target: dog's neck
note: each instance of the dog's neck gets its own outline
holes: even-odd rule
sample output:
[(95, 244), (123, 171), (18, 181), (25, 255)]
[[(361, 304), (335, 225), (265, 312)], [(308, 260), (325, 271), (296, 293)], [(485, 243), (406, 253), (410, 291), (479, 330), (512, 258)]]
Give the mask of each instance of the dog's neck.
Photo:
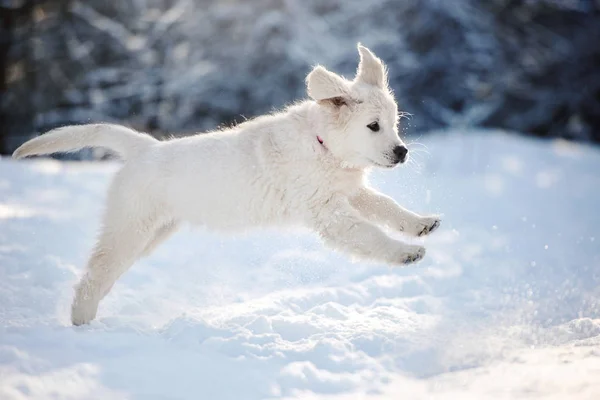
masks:
[(315, 133), (320, 132), (325, 132), (327, 128), (327, 124), (323, 122), (326, 117), (322, 113), (320, 107), (313, 101), (308, 101), (291, 106), (287, 110), (288, 115), (295, 115), (292, 117), (304, 125), (299, 130), (309, 133), (312, 137), (312, 149), (320, 148), (321, 151), (316, 151), (319, 155), (320, 160), (338, 167), (344, 170), (348, 170), (364, 172), (365, 168), (349, 165), (333, 153), (327, 145), (326, 139), (326, 135)]

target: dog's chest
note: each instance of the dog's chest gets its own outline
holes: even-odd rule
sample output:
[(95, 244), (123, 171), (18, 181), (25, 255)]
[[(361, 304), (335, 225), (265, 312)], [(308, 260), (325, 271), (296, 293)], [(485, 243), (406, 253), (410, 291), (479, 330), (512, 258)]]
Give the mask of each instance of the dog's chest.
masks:
[(311, 159), (294, 162), (288, 159), (284, 162), (274, 162), (269, 164), (268, 168), (262, 168), (250, 181), (255, 195), (252, 202), (266, 221), (292, 222), (298, 222), (310, 217), (314, 212), (328, 203), (334, 196), (352, 196), (363, 183), (364, 171), (355, 169), (346, 169)]
[(307, 206), (312, 208), (325, 203), (335, 196), (350, 196), (354, 194), (362, 184), (364, 175), (362, 171), (341, 169), (337, 170), (333, 170), (313, 169), (308, 166), (302, 172), (285, 177), (283, 182), (280, 183), (278, 192), (282, 194), (281, 200), (289, 204), (292, 208), (297, 209)]

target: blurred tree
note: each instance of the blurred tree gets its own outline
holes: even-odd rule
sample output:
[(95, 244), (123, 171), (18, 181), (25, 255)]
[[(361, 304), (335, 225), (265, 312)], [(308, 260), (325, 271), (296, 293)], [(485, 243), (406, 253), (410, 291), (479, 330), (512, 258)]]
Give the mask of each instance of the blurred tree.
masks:
[(361, 41), (372, 48), (389, 66), (391, 84), (403, 110), (411, 113), (410, 128), (419, 132), (449, 126), (461, 127), (476, 126), (497, 127), (536, 135), (600, 141), (600, 19), (600, 3), (588, 0), (400, 0), (252, 0), (125, 0), (113, 3), (102, 0), (0, 0), (1, 8), (0, 152), (7, 154), (27, 138), (60, 125), (103, 121), (123, 123), (155, 134), (196, 132), (232, 122), (237, 116), (255, 116), (305, 96), (303, 78), (313, 64), (322, 63), (351, 77), (357, 64), (356, 42)]
[(8, 99), (8, 84), (13, 81), (20, 79), (24, 79), (24, 62), (20, 63), (13, 62), (9, 56), (14, 44), (16, 43), (19, 29), (23, 29), (32, 18), (35, 1), (2, 0), (0, 3), (0, 154), (5, 154), (11, 151), (14, 147), (13, 141), (20, 141), (23, 135), (13, 130), (14, 121), (20, 118), (12, 112), (25, 111), (29, 106), (30, 96), (22, 100), (20, 110), (11, 110), (6, 106), (10, 102)]

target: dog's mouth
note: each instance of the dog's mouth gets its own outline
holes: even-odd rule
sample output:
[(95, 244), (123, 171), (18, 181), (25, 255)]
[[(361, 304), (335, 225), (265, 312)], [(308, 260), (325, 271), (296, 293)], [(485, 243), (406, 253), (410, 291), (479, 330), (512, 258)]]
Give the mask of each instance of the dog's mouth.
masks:
[(386, 168), (390, 169), (393, 168), (399, 164), (397, 163), (392, 163), (384, 164), (371, 159), (369, 159), (369, 162), (373, 164), (375, 166), (382, 168)]

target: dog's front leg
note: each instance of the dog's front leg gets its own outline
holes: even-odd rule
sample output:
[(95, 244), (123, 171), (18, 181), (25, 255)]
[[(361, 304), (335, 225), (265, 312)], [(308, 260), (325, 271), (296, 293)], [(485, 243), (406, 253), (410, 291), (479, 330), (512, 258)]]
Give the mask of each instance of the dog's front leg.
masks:
[(326, 244), (335, 249), (341, 250), (357, 257), (382, 262), (398, 265), (403, 265), (418, 261), (425, 255), (425, 249), (421, 246), (407, 244), (389, 237), (382, 229), (361, 217), (347, 201), (339, 201), (321, 209), (314, 219), (314, 226)]
[(438, 228), (441, 221), (439, 216), (421, 216), (404, 208), (398, 204), (391, 198), (372, 189), (364, 187), (360, 189), (356, 195), (350, 199), (352, 206), (356, 208), (364, 217), (377, 223), (386, 225), (392, 228), (414, 236), (423, 236), (432, 232)]

